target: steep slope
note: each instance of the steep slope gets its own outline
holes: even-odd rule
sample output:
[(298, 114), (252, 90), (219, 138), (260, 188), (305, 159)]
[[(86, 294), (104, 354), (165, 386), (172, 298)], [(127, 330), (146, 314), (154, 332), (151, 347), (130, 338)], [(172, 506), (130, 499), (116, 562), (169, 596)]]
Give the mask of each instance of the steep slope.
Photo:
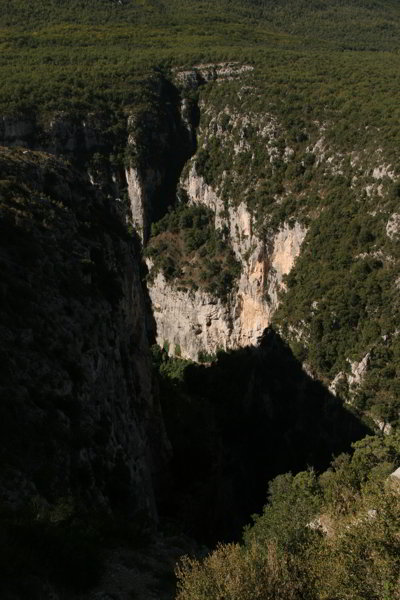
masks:
[(45, 154), (21, 150), (2, 149), (0, 158), (1, 188), (1, 260), (2, 264), (1, 361), (1, 428), (2, 446), (1, 493), (3, 502), (16, 508), (33, 499), (55, 506), (65, 498), (83, 509), (119, 510), (133, 517), (140, 513), (151, 522), (156, 519), (154, 488), (168, 455), (168, 446), (157, 401), (154, 396), (147, 341), (145, 301), (140, 281), (138, 249), (128, 235), (121, 214), (87, 180), (65, 163)]

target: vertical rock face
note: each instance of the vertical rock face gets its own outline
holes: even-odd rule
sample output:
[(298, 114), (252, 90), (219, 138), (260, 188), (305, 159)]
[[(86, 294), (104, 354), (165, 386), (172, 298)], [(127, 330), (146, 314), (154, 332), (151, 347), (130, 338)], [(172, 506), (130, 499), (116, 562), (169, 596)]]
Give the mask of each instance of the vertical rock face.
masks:
[(133, 223), (144, 243), (150, 235), (150, 224), (164, 215), (168, 207), (174, 203), (177, 185), (183, 166), (193, 153), (195, 149), (194, 122), (195, 124), (194, 107), (188, 100), (181, 100), (175, 87), (171, 85), (160, 91), (161, 98), (157, 113), (144, 111), (130, 115), (128, 122), (127, 153), (131, 159), (126, 171), (127, 190), (130, 202)]
[(138, 252), (112, 204), (83, 177), (62, 162), (42, 153), (0, 149), (0, 211), (2, 279), (0, 289), (3, 308), (1, 315), (1, 385), (0, 424), (2, 443), (0, 486), (1, 499), (14, 506), (36, 497), (53, 504), (66, 497), (91, 509), (117, 509), (131, 515), (140, 513), (151, 520), (156, 518), (154, 483), (165, 466), (169, 451), (159, 407), (154, 395), (146, 330), (146, 312), (139, 268)]
[(200, 353), (213, 354), (219, 349), (224, 349), (228, 347), (233, 328), (233, 323), (230, 307), (223, 304), (212, 296), (202, 291), (180, 291), (169, 284), (160, 272), (149, 288), (156, 325), (156, 339), (158, 344), (168, 350), (169, 354), (181, 356), (188, 359), (198, 360)]
[(225, 303), (201, 291), (182, 291), (167, 282), (159, 273), (149, 288), (157, 329), (157, 340), (160, 345), (168, 345), (170, 354), (180, 352), (182, 356), (195, 360), (202, 354), (213, 354), (219, 349), (235, 348), (257, 343), (264, 330), (271, 323), (271, 318), (279, 303), (278, 294), (284, 287), (283, 276), (289, 273), (298, 255), (307, 230), (299, 223), (292, 225), (284, 224), (270, 240), (262, 241), (253, 233), (252, 217), (244, 203), (226, 208), (215, 192), (192, 167), (186, 179), (182, 182), (191, 202), (207, 206), (215, 215), (215, 226), (219, 228), (228, 227), (232, 247), (243, 268), (237, 288)]
[(128, 193), (132, 218), (132, 223), (141, 238), (142, 242), (148, 238), (151, 222), (151, 213), (152, 199), (157, 192), (161, 187), (164, 174), (159, 171), (154, 169), (145, 169), (141, 170), (133, 167), (128, 167), (125, 172)]

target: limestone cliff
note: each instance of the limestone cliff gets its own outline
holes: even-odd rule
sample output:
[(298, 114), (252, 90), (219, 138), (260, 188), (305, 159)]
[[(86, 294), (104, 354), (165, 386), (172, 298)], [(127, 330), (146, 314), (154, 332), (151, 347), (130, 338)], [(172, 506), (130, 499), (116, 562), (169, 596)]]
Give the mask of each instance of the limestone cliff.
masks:
[(183, 357), (197, 360), (200, 355), (214, 354), (218, 349), (236, 348), (256, 344), (266, 327), (270, 324), (272, 316), (279, 302), (278, 293), (284, 289), (283, 276), (289, 273), (299, 252), (306, 233), (306, 228), (299, 223), (290, 224), (286, 223), (268, 240), (262, 240), (253, 232), (252, 217), (244, 203), (226, 206), (213, 189), (196, 172), (194, 164), (182, 184), (188, 195), (190, 202), (205, 205), (215, 213), (215, 227), (221, 229), (225, 227), (229, 230), (230, 243), (242, 267), (242, 271), (237, 289), (226, 302), (216, 298), (200, 290), (184, 291), (166, 281), (160, 272), (149, 287), (157, 330), (157, 343), (168, 348), (170, 354), (180, 353)]
[(0, 149), (0, 209), (2, 277), (0, 290), (3, 309), (1, 313), (1, 410), (2, 465), (0, 479), (1, 500), (14, 507), (36, 498), (39, 502), (54, 505), (66, 498), (87, 509), (118, 510), (130, 515), (140, 514), (151, 521), (156, 520), (155, 489), (169, 452), (158, 403), (153, 391), (146, 327), (146, 309), (139, 268), (138, 248), (128, 234), (115, 206), (83, 176), (64, 162), (48, 155), (26, 150)]

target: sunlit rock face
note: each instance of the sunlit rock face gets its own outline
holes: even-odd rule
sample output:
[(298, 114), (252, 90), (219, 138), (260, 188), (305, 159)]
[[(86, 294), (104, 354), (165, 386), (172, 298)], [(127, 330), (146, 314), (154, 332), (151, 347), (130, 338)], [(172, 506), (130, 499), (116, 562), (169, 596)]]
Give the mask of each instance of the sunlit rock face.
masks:
[(251, 216), (244, 203), (226, 208), (216, 193), (192, 167), (187, 177), (182, 183), (187, 192), (190, 202), (203, 205), (214, 212), (216, 228), (228, 227), (231, 245), (242, 268), (237, 287), (226, 301), (222, 301), (201, 290), (181, 290), (178, 285), (169, 284), (160, 272), (149, 287), (157, 330), (157, 342), (162, 346), (167, 347), (170, 354), (178, 354), (196, 361), (201, 354), (213, 354), (219, 349), (236, 348), (257, 343), (264, 330), (271, 322), (271, 318), (279, 303), (278, 293), (284, 289), (283, 276), (289, 273), (299, 253), (307, 231), (300, 223), (285, 224), (266, 242), (259, 239), (253, 232)]

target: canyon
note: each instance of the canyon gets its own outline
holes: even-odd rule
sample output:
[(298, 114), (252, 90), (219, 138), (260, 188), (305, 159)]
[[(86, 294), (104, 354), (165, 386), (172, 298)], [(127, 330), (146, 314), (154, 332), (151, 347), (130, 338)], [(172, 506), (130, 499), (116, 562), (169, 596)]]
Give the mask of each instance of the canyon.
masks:
[[(63, 111), (37, 113), (23, 119), (7, 115), (0, 118), (2, 219), (3, 311), (1, 329), (8, 348), (2, 352), (2, 434), (5, 448), (0, 485), (3, 506), (23, 510), (33, 502), (38, 518), (66, 522), (76, 514), (125, 519), (150, 536), (161, 557), (154, 574), (185, 552), (201, 552), (196, 544), (238, 539), (250, 514), (260, 510), (265, 500), (265, 482), (288, 470), (300, 471), (311, 464), (322, 472), (332, 457), (377, 426), (388, 434), (392, 416), (373, 412), (363, 396), (374, 381), (383, 349), (395, 353), (398, 332), (389, 323), (386, 335), (368, 325), (356, 350), (342, 346), (336, 363), (322, 360), (319, 352), (329, 353), (341, 307), (326, 300), (340, 275), (330, 274), (328, 293), (321, 273), (332, 256), (318, 256), (332, 236), (323, 233), (335, 220), (328, 215), (336, 200), (324, 204), (331, 182), (354, 193), (354, 207), (360, 199), (381, 197), (395, 182), (395, 173), (380, 155), (354, 159), (348, 177), (353, 186), (342, 183), (348, 158), (321, 138), (321, 124), (313, 131), (290, 133), (281, 119), (269, 111), (240, 113), (237, 107), (214, 105), (221, 86), (236, 86), (236, 102), (245, 94), (241, 79), (253, 71), (248, 64), (217, 63), (154, 78), (149, 84), (156, 97), (151, 104), (130, 110), (73, 114)], [(157, 224), (184, 208), (206, 214), (224, 252), (228, 248), (236, 266), (234, 281), (225, 296), (207, 289), (207, 281), (184, 279), (183, 274), (214, 258), (195, 250), (171, 278), (147, 251), (158, 238)], [(383, 264), (395, 269), (394, 249), (398, 236), (398, 216), (392, 205), (369, 215), (368, 228), (357, 224), (356, 208), (354, 230), (364, 238), (365, 250), (354, 255), (354, 267), (369, 273)], [(179, 520), (178, 540), (157, 538), (160, 523)], [(182, 248), (176, 230), (163, 231), (166, 254)], [(110, 557), (107, 582), (112, 580), (126, 558), (125, 550)], [(372, 221), (384, 232), (383, 243), (375, 248)], [(127, 552), (135, 565), (147, 554)], [(144, 583), (141, 598), (153, 597)], [(355, 295), (349, 304), (357, 307), (361, 300)], [(310, 264), (314, 279), (306, 280)], [(363, 410), (370, 421), (359, 421)]]

